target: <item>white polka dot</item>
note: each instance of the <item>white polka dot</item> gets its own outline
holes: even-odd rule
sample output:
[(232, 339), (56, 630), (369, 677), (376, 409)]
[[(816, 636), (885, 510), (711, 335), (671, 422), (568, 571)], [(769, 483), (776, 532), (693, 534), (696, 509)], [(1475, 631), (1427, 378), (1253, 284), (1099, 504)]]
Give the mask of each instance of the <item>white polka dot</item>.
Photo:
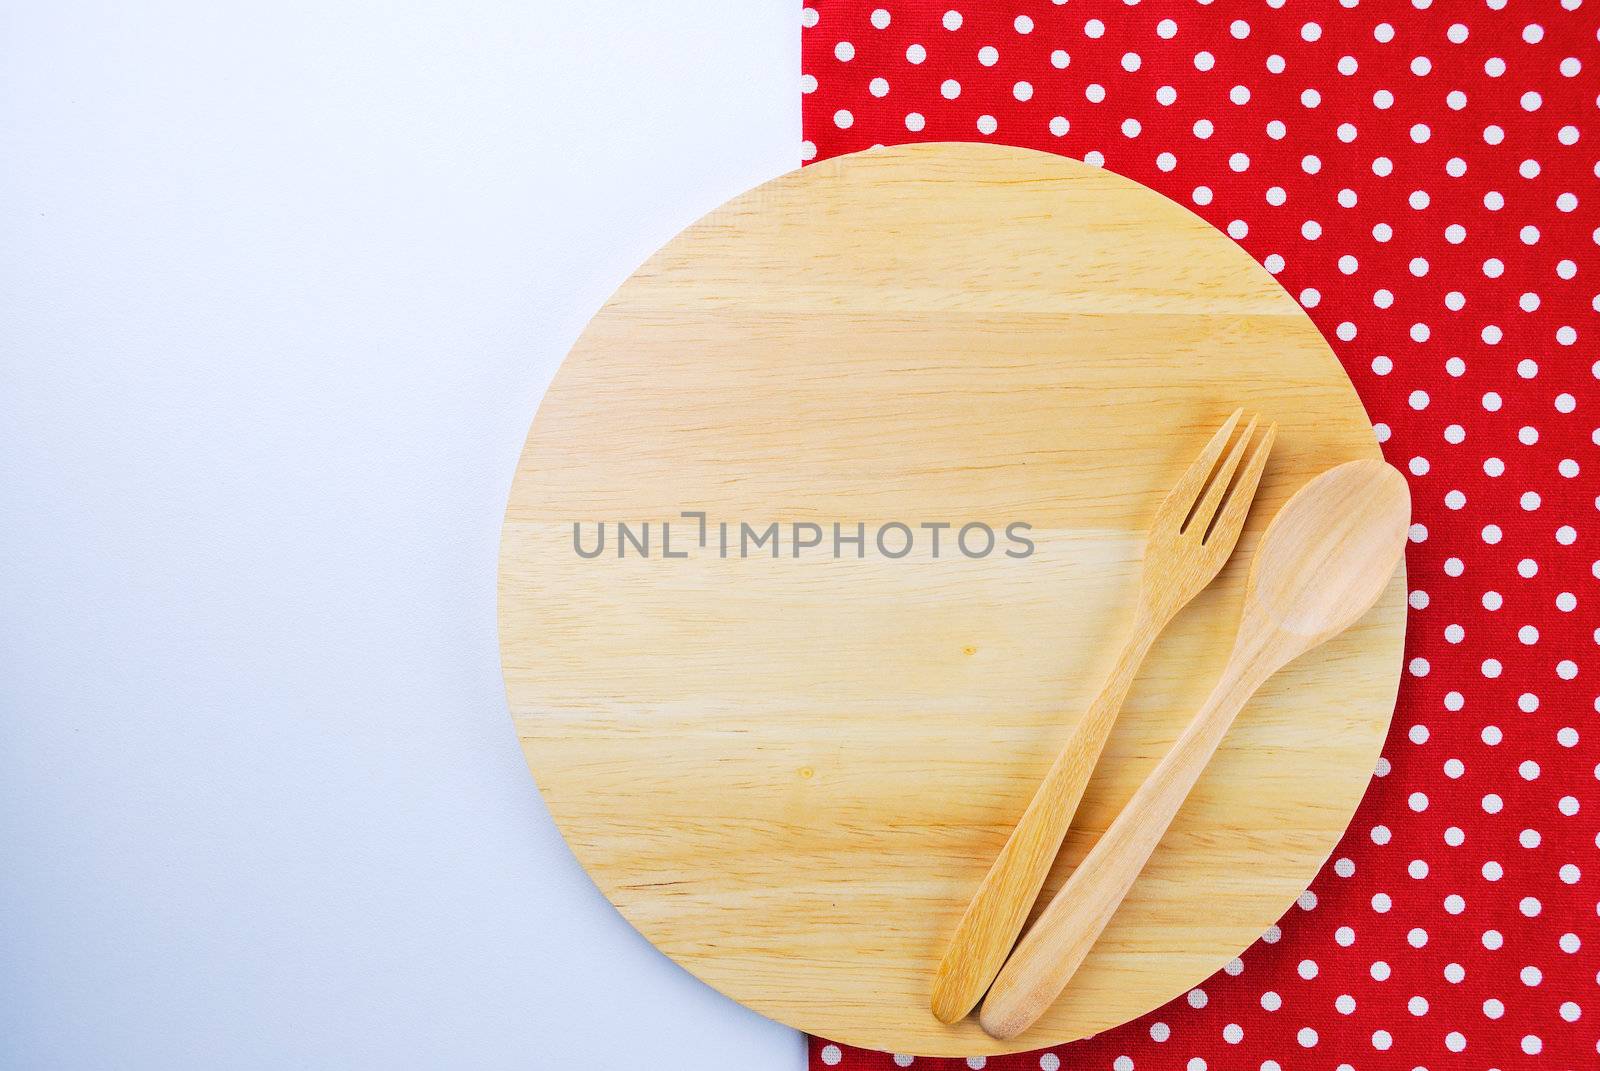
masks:
[(964, 22), (963, 17), (961, 13), (952, 9), (945, 12), (942, 18), (942, 24), (946, 30), (953, 31), (958, 30)]
[(828, 1044), (823, 1047), (819, 1053), (819, 1057), (824, 1064), (830, 1066), (836, 1066), (842, 1061), (842, 1052), (838, 1045)]
[(841, 41), (836, 44), (834, 51), (835, 58), (842, 62), (848, 62), (853, 59), (855, 52), (853, 44), (847, 41)]

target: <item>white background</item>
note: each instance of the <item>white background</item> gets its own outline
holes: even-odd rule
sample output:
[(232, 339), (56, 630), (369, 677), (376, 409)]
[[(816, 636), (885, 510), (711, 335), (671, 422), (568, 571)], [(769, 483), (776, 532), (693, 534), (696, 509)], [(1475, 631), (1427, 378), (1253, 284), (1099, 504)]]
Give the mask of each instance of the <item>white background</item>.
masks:
[(587, 317), (634, 266), (678, 228), (743, 188), (799, 164), (798, 5), (791, 0), (693, 2), (91, 2), (0, 0), (0, 1066), (19, 1069), (270, 1068), (797, 1069), (801, 1038), (736, 1006), (655, 953), (595, 892), (554, 832), (525, 770), (505, 708), (496, 652), (494, 584), (499, 523), (514, 463), (541, 390)]

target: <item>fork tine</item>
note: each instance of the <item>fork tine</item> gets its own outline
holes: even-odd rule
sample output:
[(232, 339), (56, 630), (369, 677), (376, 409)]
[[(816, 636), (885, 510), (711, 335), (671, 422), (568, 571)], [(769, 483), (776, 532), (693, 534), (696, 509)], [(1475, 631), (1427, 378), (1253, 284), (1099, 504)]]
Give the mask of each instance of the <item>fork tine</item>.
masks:
[(1194, 503), (1198, 500), (1217, 459), (1242, 416), (1243, 408), (1235, 410), (1219, 428), (1170, 491), (1163, 502), (1162, 514), (1173, 511), (1172, 527), (1181, 529), (1193, 511)]
[(1277, 426), (1275, 422), (1270, 424), (1252, 452), (1229, 495), (1204, 539), (1208, 546), (1223, 546), (1228, 553), (1237, 541), (1262, 475), (1266, 461), (1275, 442)]
[(1196, 505), (1189, 519), (1182, 529), (1183, 533), (1198, 532), (1203, 540), (1209, 530), (1217, 509), (1229, 486), (1239, 462), (1257, 427), (1258, 417), (1252, 416), (1250, 421), (1216, 469), (1202, 499)]

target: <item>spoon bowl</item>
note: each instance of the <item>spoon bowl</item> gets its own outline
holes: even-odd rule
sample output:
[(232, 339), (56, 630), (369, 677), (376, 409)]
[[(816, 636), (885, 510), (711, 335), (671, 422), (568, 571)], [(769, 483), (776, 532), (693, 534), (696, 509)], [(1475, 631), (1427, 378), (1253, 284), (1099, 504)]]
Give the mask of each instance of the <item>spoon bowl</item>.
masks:
[(1402, 558), (1409, 529), (1410, 498), (1407, 483), (1398, 470), (1379, 460), (1359, 460), (1335, 467), (1307, 483), (1281, 509), (1264, 533), (1247, 581), (1241, 635), (1252, 621), (1265, 632), (1269, 626), (1281, 634), (1287, 647), (1292, 636), (1302, 640), (1296, 655), (1353, 625), (1378, 598)]

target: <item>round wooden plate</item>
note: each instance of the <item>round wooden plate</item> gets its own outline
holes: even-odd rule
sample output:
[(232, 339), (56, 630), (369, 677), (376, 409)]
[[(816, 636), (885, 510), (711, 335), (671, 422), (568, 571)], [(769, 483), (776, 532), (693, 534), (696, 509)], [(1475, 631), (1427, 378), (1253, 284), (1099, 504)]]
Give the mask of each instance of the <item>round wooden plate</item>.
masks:
[(1178, 996), (1235, 957), (1288, 908), (1334, 847), (1368, 782), (1386, 733), (1402, 662), (1404, 577), (1358, 627), (1279, 673), (1246, 708), (1126, 902), (1058, 1004), (1022, 1038), (999, 1043), (970, 1021), (945, 1027), (928, 1010), (931, 976), (960, 913), (1112, 659), (1133, 609), (1144, 530), (1162, 495), (1224, 417), (1241, 404), (1279, 422), (1279, 441), (1234, 560), (1156, 645), (1125, 708), (1045, 893), (1053, 892), (1177, 734), (1213, 682), (1232, 638), (1249, 557), (1267, 520), (1293, 491), (1322, 468), (1379, 453), (1358, 396), (1308, 317), (1244, 251), (1187, 210), (1116, 174), (1043, 153), (987, 146), (940, 144), (867, 151), (788, 174), (735, 199), (683, 232), (637, 270), (589, 324), (541, 404), (515, 478), (500, 554), (502, 660), (516, 729), (553, 816), (600, 889), (659, 949), (726, 994), (775, 1019), (835, 1040), (912, 1055), (986, 1055), (1073, 1040), (1121, 1023)]

